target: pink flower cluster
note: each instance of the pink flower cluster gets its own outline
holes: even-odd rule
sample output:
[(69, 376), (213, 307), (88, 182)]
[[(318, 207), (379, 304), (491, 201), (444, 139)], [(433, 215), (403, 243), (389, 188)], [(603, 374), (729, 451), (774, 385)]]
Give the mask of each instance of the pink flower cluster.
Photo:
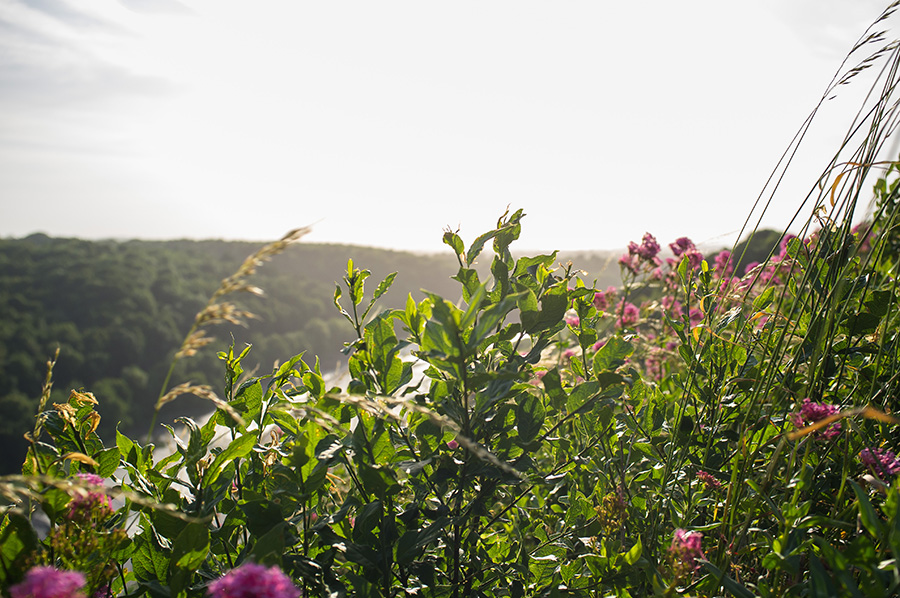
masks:
[(27, 572), (23, 581), (10, 587), (9, 591), (12, 598), (83, 598), (82, 588), (86, 585), (86, 578), (82, 573), (73, 571), (61, 571), (49, 566), (33, 567)]
[(679, 528), (675, 530), (673, 539), (669, 549), (670, 556), (675, 561), (685, 566), (690, 570), (694, 570), (700, 566), (696, 559), (704, 558), (701, 546), (703, 534), (699, 532), (692, 532)]
[(597, 291), (594, 296), (593, 301), (593, 306), (599, 311), (606, 311), (615, 303), (617, 290), (615, 287), (611, 286), (605, 291)]
[(879, 448), (865, 448), (859, 453), (860, 459), (863, 463), (871, 468), (882, 477), (890, 476), (900, 474), (900, 460), (898, 460), (894, 453), (888, 450)]
[(628, 302), (624, 302), (624, 305), (620, 304), (618, 309), (619, 317), (617, 321), (618, 326), (622, 328), (632, 327), (637, 324), (640, 318), (640, 311), (638, 307), (632, 303)]
[(716, 490), (721, 488), (722, 486), (721, 482), (711, 474), (705, 471), (701, 470), (697, 472), (697, 478), (704, 483), (706, 487), (712, 489)]
[(209, 584), (208, 593), (211, 598), (299, 598), (300, 592), (288, 577), (277, 567), (268, 568), (262, 565), (246, 563), (229, 572), (217, 580)]
[[(808, 398), (804, 398), (799, 413), (793, 416), (793, 422), (796, 427), (801, 428), (826, 418), (839, 412), (838, 408), (831, 404), (813, 402)], [(841, 426), (840, 422), (835, 422), (830, 424), (822, 431), (822, 435), (827, 439), (832, 439), (841, 433)]]
[(641, 244), (630, 242), (628, 248), (628, 253), (622, 255), (619, 260), (620, 266), (637, 276), (641, 266), (645, 265), (650, 268), (659, 266), (661, 263), (657, 256), (660, 251), (660, 246), (654, 236), (648, 232), (643, 235)]
[[(703, 259), (702, 255), (697, 249), (693, 242), (688, 237), (681, 237), (669, 245), (669, 246), (676, 258), (680, 258), (686, 255), (689, 261), (689, 266), (693, 269), (699, 267)], [(681, 260), (673, 260), (673, 265)]]
[(98, 490), (90, 490), (84, 493), (76, 494), (69, 503), (69, 511), (67, 515), (68, 520), (89, 521), (93, 515), (103, 518), (113, 513), (109, 497), (102, 489), (104, 480), (98, 475), (87, 473), (80, 473), (75, 476), (86, 485), (98, 487)]

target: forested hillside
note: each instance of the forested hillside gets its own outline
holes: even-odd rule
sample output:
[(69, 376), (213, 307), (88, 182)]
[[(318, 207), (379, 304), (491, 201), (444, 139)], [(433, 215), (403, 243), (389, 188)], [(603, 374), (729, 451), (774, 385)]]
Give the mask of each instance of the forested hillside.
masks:
[[(54, 401), (63, 402), (71, 388), (83, 388), (94, 393), (100, 402), (100, 436), (111, 438), (117, 425), (133, 434), (145, 431), (166, 371), (194, 316), (218, 287), (261, 244), (223, 241), (92, 241), (52, 238), (39, 233), (20, 240), (0, 240), (0, 447), (2, 474), (18, 471), (25, 448), (22, 431), (31, 429), (47, 361), (59, 346), (59, 358), (54, 370)], [(305, 350), (311, 364), (319, 356), (323, 372), (333, 371), (342, 359), (340, 349), (353, 333), (333, 305), (334, 282), (340, 279), (351, 257), (357, 266), (371, 270), (374, 285), (390, 272), (400, 272), (392, 288), (380, 301), (382, 308), (403, 306), (408, 292), (420, 301), (422, 288), (455, 300), (458, 287), (450, 278), (459, 266), (451, 253), (427, 255), (341, 245), (294, 245), (260, 269), (252, 282), (266, 291), (265, 299), (246, 294), (238, 299), (242, 306), (258, 316), (245, 328), (223, 326), (216, 331), (217, 342), (193, 358), (181, 361), (173, 380), (219, 385), (223, 369), (215, 353), (227, 347), (233, 337), (237, 349), (252, 343), (250, 363), (265, 372), (275, 361)], [(183, 396), (161, 417), (195, 414), (209, 406)], [(605, 256), (583, 254), (575, 257), (579, 267), (590, 272), (611, 261)], [(618, 268), (609, 268), (600, 284), (612, 283), (618, 276)]]

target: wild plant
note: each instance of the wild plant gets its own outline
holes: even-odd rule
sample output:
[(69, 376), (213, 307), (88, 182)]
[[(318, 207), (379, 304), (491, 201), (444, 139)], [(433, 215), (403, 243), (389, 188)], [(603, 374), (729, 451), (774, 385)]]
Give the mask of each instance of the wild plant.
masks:
[[(158, 406), (180, 391), (209, 397), (217, 410), (203, 423), (182, 417), (179, 428), (167, 427), (175, 449), (167, 456), (120, 433), (108, 448), (96, 434), (98, 398), (81, 390), (48, 409), (51, 362), (23, 476), (6, 478), (0, 534), (0, 581), (15, 597), (77, 594), (162, 597), (251, 595), (490, 596), (890, 596), (900, 592), (900, 465), (896, 427), (898, 369), (897, 210), (900, 167), (877, 159), (895, 123), (900, 45), (868, 32), (853, 51), (879, 44), (875, 53), (838, 76), (828, 94), (879, 61), (885, 65), (878, 90), (853, 127), (865, 131), (855, 149), (848, 140), (811, 193), (812, 215), (794, 238), (788, 234), (763, 264), (747, 265), (728, 249), (707, 256), (687, 237), (664, 246), (649, 232), (621, 257), (622, 288), (601, 290), (571, 264), (559, 264), (555, 253), (515, 259), (510, 248), (520, 234), (524, 212), (504, 213), (496, 227), (466, 244), (457, 232), (447, 230), (442, 238), (458, 259), (459, 297), (409, 296), (404, 307), (381, 306), (393, 274), (367, 293), (368, 272), (350, 261), (333, 298), (348, 323), (347, 386), (329, 388), (317, 362), (300, 352), (261, 376), (243, 371), (250, 347), (219, 352), (226, 373), (222, 390), (188, 385), (162, 389)], [(258, 253), (201, 311), (176, 360), (206, 345), (205, 325), (246, 315), (221, 296), (253, 288), (245, 279), (261, 257)], [(853, 224), (868, 172), (884, 165), (866, 223)], [(38, 509), (50, 523), (46, 535), (34, 528)]]

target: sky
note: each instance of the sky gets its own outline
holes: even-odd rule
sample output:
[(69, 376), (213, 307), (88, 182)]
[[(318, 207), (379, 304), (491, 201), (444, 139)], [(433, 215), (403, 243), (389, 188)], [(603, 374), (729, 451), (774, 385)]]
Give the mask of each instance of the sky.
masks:
[[(362, 1), (327, 2), (202, 0), (0, 0), (0, 237), (21, 237), (35, 232), (78, 238), (154, 239), (197, 238), (273, 240), (295, 227), (313, 225), (308, 242), (345, 243), (419, 251), (442, 251), (441, 232), (449, 226), (468, 242), (494, 226), (507, 207), (526, 211), (519, 248), (538, 250), (617, 249), (651, 231), (663, 244), (685, 235), (700, 243), (730, 245), (793, 136), (822, 97), (849, 49), (887, 4), (871, 0), (648, 1), (644, 2), (495, 0), (478, 2)], [(868, 86), (862, 76), (823, 105), (763, 224), (783, 229), (838, 147)]]

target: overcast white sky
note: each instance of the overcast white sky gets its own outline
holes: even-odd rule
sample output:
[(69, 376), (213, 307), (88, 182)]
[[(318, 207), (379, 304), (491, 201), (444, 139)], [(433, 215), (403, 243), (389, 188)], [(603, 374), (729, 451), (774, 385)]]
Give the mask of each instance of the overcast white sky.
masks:
[[(315, 224), (308, 241), (351, 243), (412, 250), (441, 250), (441, 229), (450, 224), (468, 241), (492, 226), (507, 206), (525, 209), (521, 249), (596, 249), (621, 247), (650, 230), (664, 243), (686, 234), (698, 241), (730, 243), (784, 149), (821, 96), (848, 50), (888, 2), (871, 0), (651, 1), (328, 2), (199, 0), (0, 0), (0, 236), (23, 236), (36, 231), (83, 238), (212, 238), (270, 240), (297, 226)], [(846, 87), (826, 107), (780, 196), (770, 224), (782, 227), (836, 150), (867, 84)]]

